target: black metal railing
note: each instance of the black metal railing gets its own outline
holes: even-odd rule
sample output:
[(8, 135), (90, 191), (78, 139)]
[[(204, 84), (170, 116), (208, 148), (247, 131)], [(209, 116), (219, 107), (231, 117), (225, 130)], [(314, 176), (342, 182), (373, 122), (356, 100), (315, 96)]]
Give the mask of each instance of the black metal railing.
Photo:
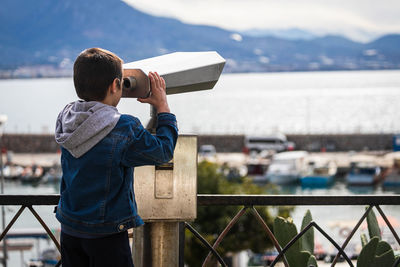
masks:
[[(213, 245), (208, 244), (206, 240), (198, 233), (195, 236), (199, 238), (209, 248), (210, 252), (205, 259), (202, 266), (206, 266), (210, 258), (212, 252), (222, 266), (227, 266), (216, 250), (220, 243), (228, 233), (233, 226), (246, 211), (250, 210), (255, 217), (261, 224), (268, 237), (272, 242), (278, 254), (270, 266), (275, 266), (278, 261), (282, 259), (285, 266), (289, 266), (284, 256), (286, 251), (303, 235), (312, 227), (320, 232), (338, 251), (333, 261), (331, 266), (335, 266), (340, 256), (344, 258), (350, 267), (354, 266), (345, 251), (346, 247), (372, 208), (376, 208), (384, 220), (399, 245), (400, 245), (400, 239), (387, 217), (379, 206), (384, 205), (391, 205), (400, 206), (400, 195), (360, 195), (342, 196), (312, 195), (308, 196), (290, 195), (198, 195), (198, 206), (244, 206), (232, 219), (221, 233), (216, 239)], [(341, 246), (325, 231), (314, 221), (311, 222), (301, 231), (283, 248), (280, 246), (273, 233), (257, 211), (253, 206), (350, 206), (369, 206), (355, 225)], [(400, 259), (399, 257), (393, 265), (393, 267), (400, 266)], [(194, 233), (194, 228), (186, 223), (187, 228)]]
[[(7, 225), (3, 231), (0, 236), (0, 242), (4, 239), (8, 232), (20, 216), (27, 207), (34, 216), (45, 230), (48, 235), (60, 253), (61, 253), (61, 248), (60, 244), (52, 232), (47, 225), (33, 207), (34, 206), (53, 205), (57, 205), (59, 200), (60, 195), (0, 195), (0, 206), (20, 206), (20, 208), (11, 220)], [(61, 266), (61, 260), (55, 265), (57, 266)], [(3, 255), (4, 259), (2, 260), (7, 260), (5, 255)]]
[[(185, 222), (185, 227), (204, 243), (210, 252), (203, 261), (203, 267), (207, 264), (212, 254), (216, 257), (219, 263), (223, 266), (227, 266), (216, 250), (221, 242), (235, 224), (245, 212), (250, 211), (259, 222), (279, 253), (271, 266), (274, 266), (281, 258), (285, 266), (289, 266), (285, 258), (285, 252), (309, 229), (313, 227), (319, 231), (329, 242), (335, 246), (338, 251), (332, 265), (333, 267), (341, 255), (349, 265), (353, 267), (352, 263), (345, 251), (347, 245), (371, 209), (375, 207), (382, 217), (399, 245), (400, 245), (400, 239), (387, 217), (379, 206), (386, 205), (391, 205), (400, 206), (400, 195), (368, 195), (334, 196), (319, 195), (309, 196), (287, 195), (203, 195), (201, 194), (197, 196), (198, 206), (243, 206), (241, 210), (236, 214), (217, 238), (212, 246), (189, 224)], [(344, 243), (340, 245), (319, 226), (317, 222), (313, 221), (301, 231), (283, 248), (279, 245), (273, 233), (254, 207), (257, 206), (349, 206), (347, 205), (368, 206), (368, 208), (361, 217), (350, 232)], [(27, 208), (32, 213), (46, 231), (60, 252), (60, 244), (46, 224), (32, 206), (53, 205), (57, 205), (59, 200), (59, 195), (0, 195), (0, 206), (20, 206), (20, 208), (8, 224), (0, 237), (1, 242), (22, 213)], [(397, 259), (393, 266), (400, 266), (400, 259)], [(57, 262), (58, 267), (62, 262)]]

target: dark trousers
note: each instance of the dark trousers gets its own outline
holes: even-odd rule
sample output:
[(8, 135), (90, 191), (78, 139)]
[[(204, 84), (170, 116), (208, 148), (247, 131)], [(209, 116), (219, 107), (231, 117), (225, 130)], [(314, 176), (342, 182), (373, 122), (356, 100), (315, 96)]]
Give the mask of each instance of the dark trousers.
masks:
[(61, 253), (62, 267), (133, 267), (132, 255), (127, 232), (118, 233), (116, 234), (101, 238), (89, 239), (74, 237), (61, 232)]

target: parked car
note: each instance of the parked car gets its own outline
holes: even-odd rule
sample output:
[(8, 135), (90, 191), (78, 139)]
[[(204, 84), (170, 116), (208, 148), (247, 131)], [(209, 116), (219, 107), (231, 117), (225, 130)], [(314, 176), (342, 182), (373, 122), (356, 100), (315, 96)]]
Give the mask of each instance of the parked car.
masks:
[(245, 152), (250, 152), (248, 153), (256, 152), (258, 153), (262, 151), (271, 150), (278, 152), (284, 151), (288, 149), (288, 144), (292, 148), (294, 148), (294, 143), (292, 142), (288, 143), (286, 136), (282, 134), (275, 134), (277, 135), (263, 136), (246, 136), (244, 142), (245, 149), (244, 147)]
[(216, 155), (216, 149), (214, 145), (206, 144), (208, 145), (201, 145), (198, 152), (200, 156), (207, 157), (211, 157)]

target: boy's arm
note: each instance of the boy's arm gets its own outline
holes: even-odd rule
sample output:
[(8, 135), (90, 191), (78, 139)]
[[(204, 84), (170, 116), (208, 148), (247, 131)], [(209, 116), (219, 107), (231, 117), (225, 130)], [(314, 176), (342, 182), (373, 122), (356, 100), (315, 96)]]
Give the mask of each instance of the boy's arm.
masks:
[(138, 101), (142, 103), (147, 103), (152, 105), (157, 109), (158, 115), (158, 119), (156, 131), (156, 136), (151, 135), (140, 123), (139, 127), (132, 131), (132, 140), (130, 145), (127, 150), (123, 159), (123, 164), (130, 166), (156, 165), (165, 163), (172, 159), (178, 135), (177, 125), (175, 115), (171, 115), (166, 96), (166, 85), (164, 79), (159, 76), (157, 72), (150, 72), (149, 74), (151, 94), (150, 97), (143, 99), (139, 98)]
[(178, 135), (177, 125), (175, 115), (168, 113), (158, 113), (158, 123), (155, 137), (149, 133), (141, 124), (131, 132), (131, 140), (126, 150), (122, 159), (122, 164), (126, 166), (131, 166), (133, 167), (147, 165), (157, 165), (165, 163), (172, 159)]

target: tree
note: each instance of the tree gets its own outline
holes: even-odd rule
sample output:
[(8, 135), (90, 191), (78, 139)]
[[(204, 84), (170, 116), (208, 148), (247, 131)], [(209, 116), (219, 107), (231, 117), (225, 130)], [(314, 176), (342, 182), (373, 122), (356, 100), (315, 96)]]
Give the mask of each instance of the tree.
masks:
[[(220, 166), (216, 164), (205, 161), (199, 163), (198, 170), (198, 194), (267, 194), (272, 192), (276, 193), (276, 188), (271, 186), (260, 186), (253, 184), (249, 178), (240, 176), (226, 166)], [(221, 243), (217, 250), (221, 256), (225, 256), (229, 253), (233, 253), (249, 249), (257, 253), (262, 252), (273, 245), (255, 217), (250, 212), (246, 212), (233, 227)], [(198, 209), (197, 219), (191, 225), (212, 245), (217, 237), (239, 211), (243, 207), (237, 206), (200, 206)], [(196, 237), (192, 235), (190, 231), (186, 230), (185, 257), (185, 261), (190, 267), (200, 266), (209, 252)], [(271, 213), (271, 208), (263, 206), (256, 209), (272, 231), (273, 219)], [(281, 207), (276, 210), (277, 214), (284, 217), (288, 216), (291, 209)], [(216, 265), (216, 260), (213, 256), (213, 261), (212, 266)]]

